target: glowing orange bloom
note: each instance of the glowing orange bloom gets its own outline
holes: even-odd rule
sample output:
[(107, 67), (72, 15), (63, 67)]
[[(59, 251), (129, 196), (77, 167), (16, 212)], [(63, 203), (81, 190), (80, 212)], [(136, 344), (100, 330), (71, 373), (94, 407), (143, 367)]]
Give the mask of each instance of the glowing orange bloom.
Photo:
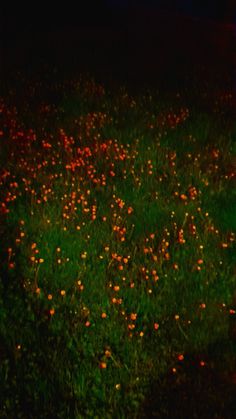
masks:
[(108, 359), (111, 355), (111, 351), (110, 350), (106, 350), (105, 353), (105, 355)]
[(101, 369), (106, 369), (107, 368), (107, 364), (104, 362), (100, 362), (99, 367)]

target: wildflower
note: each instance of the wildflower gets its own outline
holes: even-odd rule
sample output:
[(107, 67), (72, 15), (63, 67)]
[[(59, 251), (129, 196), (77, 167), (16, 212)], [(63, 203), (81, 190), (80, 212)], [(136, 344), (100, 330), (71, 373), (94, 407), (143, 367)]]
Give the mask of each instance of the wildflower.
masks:
[(103, 362), (100, 362), (99, 367), (101, 369), (106, 369), (107, 367), (107, 363)]
[(128, 328), (129, 330), (133, 330), (135, 328), (135, 324), (128, 324)]
[(8, 266), (10, 268), (8, 269), (13, 269), (15, 267), (15, 263), (14, 262), (10, 262)]
[(137, 316), (137, 313), (131, 313), (130, 318), (132, 320), (136, 320)]

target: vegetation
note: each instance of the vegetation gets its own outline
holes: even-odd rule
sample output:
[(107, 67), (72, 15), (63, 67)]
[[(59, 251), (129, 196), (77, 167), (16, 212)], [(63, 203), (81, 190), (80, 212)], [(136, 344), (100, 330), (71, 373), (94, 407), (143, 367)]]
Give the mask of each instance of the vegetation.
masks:
[(235, 370), (235, 261), (236, 200), (235, 195), (235, 128), (232, 122), (232, 93), (226, 89), (213, 95), (207, 87), (197, 86), (191, 93), (177, 90), (170, 96), (148, 89), (136, 93), (118, 85), (113, 91), (90, 78), (81, 77), (69, 82), (55, 83), (47, 87), (48, 95), (43, 95), (42, 81), (25, 82), (21, 92), (18, 81), (0, 100), (0, 157), (1, 161), (0, 186), (1, 193), (0, 212), (1, 261), (0, 268), (0, 396), (0, 418), (85, 418), (191, 417), (225, 417), (233, 406), (235, 386), (229, 378)]

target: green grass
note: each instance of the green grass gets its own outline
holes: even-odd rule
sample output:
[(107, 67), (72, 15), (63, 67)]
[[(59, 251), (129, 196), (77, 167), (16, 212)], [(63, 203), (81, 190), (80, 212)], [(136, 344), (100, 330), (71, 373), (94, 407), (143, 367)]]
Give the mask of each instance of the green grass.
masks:
[(235, 369), (235, 344), (229, 336), (234, 323), (236, 209), (235, 204), (235, 179), (231, 163), (235, 154), (235, 129), (227, 123), (225, 103), (218, 99), (217, 107), (212, 106), (212, 97), (208, 90), (199, 91), (199, 101), (191, 104), (189, 92), (168, 98), (158, 92), (131, 93), (124, 87), (112, 92), (92, 80), (80, 78), (67, 84), (59, 83), (52, 87), (59, 98), (56, 105), (35, 99), (43, 86), (28, 82), (28, 96), (20, 105), (17, 90), (1, 99), (1, 168), (0, 187), (1, 195), (0, 216), (1, 254), (0, 311), (0, 417), (5, 418), (94, 418), (177, 417), (168, 405), (178, 405), (173, 395), (177, 390), (187, 395), (181, 417), (203, 417), (198, 400), (188, 412), (189, 389), (192, 385), (197, 401), (203, 381), (206, 382), (211, 417), (220, 417), (230, 405), (232, 399), (225, 397), (225, 404), (217, 405), (222, 388), (216, 388), (215, 379), (223, 380)]

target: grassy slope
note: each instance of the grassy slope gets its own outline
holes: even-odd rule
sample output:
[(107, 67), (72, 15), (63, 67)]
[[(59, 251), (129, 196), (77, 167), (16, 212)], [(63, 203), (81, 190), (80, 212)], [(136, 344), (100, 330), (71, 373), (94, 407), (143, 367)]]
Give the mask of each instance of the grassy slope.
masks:
[[(211, 416), (223, 413), (231, 406), (234, 393), (228, 391), (225, 376), (235, 368), (235, 346), (228, 332), (234, 328), (233, 297), (235, 286), (235, 194), (232, 164), (235, 131), (230, 125), (230, 97), (226, 94), (214, 99), (207, 89), (191, 95), (202, 104), (195, 108), (189, 92), (167, 98), (151, 91), (136, 96), (119, 87), (114, 94), (90, 80), (82, 80), (53, 86), (50, 97), (65, 96), (54, 105), (34, 98), (42, 92), (42, 85), (27, 84), (27, 102), (14, 92), (2, 101), (1, 188), (2, 211), (0, 228), (2, 241), (1, 252), (1, 391), (2, 417), (109, 417), (136, 417), (141, 416), (170, 417), (171, 404), (179, 411), (178, 399), (173, 396), (175, 390), (180, 398), (187, 397), (181, 408), (186, 417), (195, 410), (195, 417), (202, 417), (200, 396), (203, 383)], [(231, 394), (218, 403), (222, 387)], [(193, 388), (198, 404), (190, 396), (189, 387)], [(21, 98), (17, 113), (14, 106)]]

